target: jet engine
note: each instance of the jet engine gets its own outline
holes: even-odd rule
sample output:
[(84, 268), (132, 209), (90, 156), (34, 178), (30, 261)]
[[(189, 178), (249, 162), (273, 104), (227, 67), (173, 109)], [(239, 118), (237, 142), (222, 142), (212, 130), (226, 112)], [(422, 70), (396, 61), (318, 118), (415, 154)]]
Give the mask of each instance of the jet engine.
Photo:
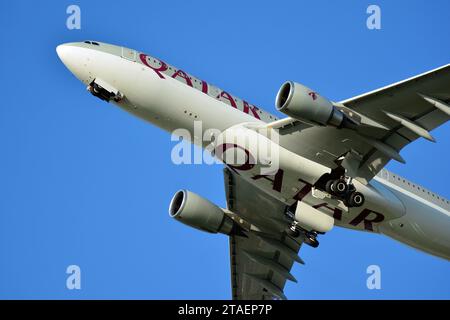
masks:
[(229, 234), (232, 232), (234, 224), (233, 220), (225, 214), (223, 210), (206, 199), (188, 190), (181, 190), (176, 192), (170, 203), (169, 210), (169, 215), (179, 221), (191, 227), (211, 233), (218, 233)]
[(276, 108), (280, 111), (291, 117), (301, 121), (302, 120), (316, 124), (325, 126), (328, 125), (338, 127), (346, 127), (354, 121), (347, 118), (345, 114), (335, 107), (332, 102), (305, 86), (291, 81), (287, 81), (282, 85), (277, 94), (276, 99)]

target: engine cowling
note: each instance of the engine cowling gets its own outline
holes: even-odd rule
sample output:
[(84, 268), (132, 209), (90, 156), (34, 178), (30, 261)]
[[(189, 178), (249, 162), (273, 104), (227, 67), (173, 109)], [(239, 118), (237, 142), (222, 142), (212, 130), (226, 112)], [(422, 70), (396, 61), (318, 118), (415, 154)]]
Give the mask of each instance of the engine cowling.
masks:
[(191, 227), (211, 233), (219, 233), (230, 234), (232, 231), (234, 223), (231, 218), (226, 215), (223, 210), (208, 200), (188, 190), (181, 190), (176, 192), (170, 203), (169, 210), (169, 215), (173, 218)]
[(287, 81), (282, 85), (277, 94), (276, 99), (276, 108), (289, 116), (299, 120), (303, 120), (321, 125), (329, 125), (339, 127), (343, 125), (346, 116), (338, 109), (334, 106), (332, 102), (305, 86), (291, 81)]

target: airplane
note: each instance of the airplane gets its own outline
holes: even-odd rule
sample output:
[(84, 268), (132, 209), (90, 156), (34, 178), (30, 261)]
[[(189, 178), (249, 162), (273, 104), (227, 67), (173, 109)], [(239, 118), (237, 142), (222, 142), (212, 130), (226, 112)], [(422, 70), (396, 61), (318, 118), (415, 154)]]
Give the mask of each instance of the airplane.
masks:
[(332, 101), (300, 83), (288, 81), (281, 85), (275, 100), (276, 109), (287, 116), (279, 118), (250, 103), (157, 58), (129, 48), (95, 41), (64, 43), (56, 47), (57, 54), (66, 67), (84, 84), (92, 95), (116, 106), (169, 132), (182, 128), (194, 133), (195, 123), (201, 122), (204, 131), (219, 132), (208, 137), (192, 136), (191, 142), (207, 150), (225, 166), (223, 170), (227, 207), (221, 208), (196, 193), (183, 189), (175, 193), (169, 205), (169, 216), (193, 228), (212, 233), (229, 235), (232, 299), (287, 299), (283, 291), (286, 281), (297, 281), (290, 271), (295, 262), (304, 264), (298, 253), (303, 244), (316, 248), (319, 244), (318, 238), (330, 231), (334, 226), (382, 234), (427, 253), (450, 261), (450, 204), (448, 200), (384, 168), (390, 160), (406, 163), (399, 151), (420, 137), (435, 142), (430, 131), (450, 119), (450, 64), (393, 84), (338, 102)]

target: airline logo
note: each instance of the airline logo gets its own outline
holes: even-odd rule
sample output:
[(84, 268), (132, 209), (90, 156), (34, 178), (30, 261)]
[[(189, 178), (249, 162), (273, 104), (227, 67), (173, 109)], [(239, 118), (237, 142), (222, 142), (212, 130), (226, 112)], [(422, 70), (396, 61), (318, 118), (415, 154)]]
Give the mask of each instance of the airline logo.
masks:
[(308, 94), (312, 99), (314, 102), (317, 98), (317, 94), (314, 92), (309, 92)]
[[(216, 147), (215, 151), (217, 156), (223, 160), (227, 167), (238, 175), (242, 172), (252, 170), (255, 165), (255, 159), (248, 150), (236, 144), (225, 143)], [(348, 222), (348, 224), (357, 227), (362, 227), (367, 231), (374, 232), (374, 225), (381, 223), (385, 220), (384, 214), (375, 211), (368, 208), (363, 208), (359, 213)], [(272, 184), (272, 189), (277, 192), (281, 192), (282, 190), (284, 174), (284, 170), (280, 168), (273, 174), (258, 174), (251, 177), (252, 180), (264, 179), (268, 181)], [(243, 150), (246, 156), (244, 162), (238, 164), (228, 163), (222, 156), (226, 150), (235, 148)], [(342, 209), (330, 205), (326, 202), (313, 205), (312, 207), (316, 209), (321, 209), (321, 208), (329, 210), (335, 220), (342, 221), (343, 219), (343, 213)], [(299, 178), (299, 181), (305, 185), (292, 198), (298, 201), (303, 201), (304, 198), (312, 192), (313, 185)]]
[(141, 62), (146, 66), (151, 69), (163, 80), (169, 77), (173, 78), (214, 98), (227, 104), (243, 112), (252, 116), (257, 119), (260, 119), (259, 112), (260, 112), (259, 108), (245, 101), (233, 96), (227, 92), (213, 86), (202, 80), (196, 78), (179, 69), (175, 69), (174, 67), (170, 66), (163, 61), (141, 53), (139, 56)]

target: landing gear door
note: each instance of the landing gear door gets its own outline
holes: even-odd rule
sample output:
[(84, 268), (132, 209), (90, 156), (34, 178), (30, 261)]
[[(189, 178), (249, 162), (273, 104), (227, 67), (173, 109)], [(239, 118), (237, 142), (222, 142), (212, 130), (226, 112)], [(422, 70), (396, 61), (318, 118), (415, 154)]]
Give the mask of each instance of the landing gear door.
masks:
[(123, 47), (122, 48), (122, 57), (128, 60), (132, 61), (136, 61), (136, 56), (137, 54), (135, 50)]

